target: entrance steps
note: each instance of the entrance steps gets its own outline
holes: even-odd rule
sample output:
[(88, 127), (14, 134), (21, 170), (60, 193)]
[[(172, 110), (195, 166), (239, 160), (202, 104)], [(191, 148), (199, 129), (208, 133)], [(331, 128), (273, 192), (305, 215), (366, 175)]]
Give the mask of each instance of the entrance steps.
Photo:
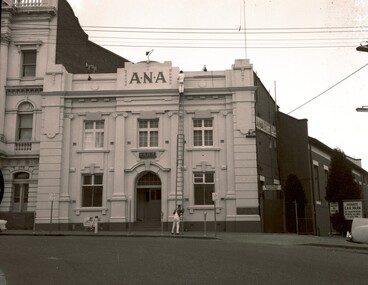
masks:
[(137, 231), (160, 231), (161, 229), (161, 222), (159, 221), (149, 221), (143, 222), (143, 221), (141, 222), (134, 222), (132, 225), (132, 230)]

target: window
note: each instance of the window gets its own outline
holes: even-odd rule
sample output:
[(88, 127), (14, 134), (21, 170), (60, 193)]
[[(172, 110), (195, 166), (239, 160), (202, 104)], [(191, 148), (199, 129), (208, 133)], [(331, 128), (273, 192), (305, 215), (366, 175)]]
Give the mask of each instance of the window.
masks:
[(36, 73), (36, 54), (37, 54), (36, 50), (23, 50), (22, 53), (23, 58), (22, 67), (22, 76), (25, 77), (35, 77)]
[(14, 174), (13, 179), (14, 177), (13, 188), (12, 207), (12, 211), (15, 212), (23, 212), (27, 211), (28, 206), (29, 194), (29, 174), (25, 172), (19, 172)]
[(161, 189), (144, 189), (145, 193), (145, 201), (148, 202), (153, 201), (157, 201), (161, 200)]
[(83, 175), (82, 180), (82, 207), (101, 207), (102, 205), (103, 180), (103, 175), (101, 174), (95, 174), (93, 175)]
[(139, 147), (158, 147), (158, 119), (151, 119), (149, 120), (140, 120), (138, 121), (139, 127)]
[(32, 138), (32, 132), (33, 118), (33, 114), (19, 114), (18, 117), (19, 122), (18, 120), (19, 125), (18, 130), (18, 134), (17, 139), (21, 141), (30, 141)]
[(329, 170), (327, 169), (324, 170), (325, 180), (325, 186), (327, 187), (329, 175)]
[(103, 148), (104, 146), (104, 121), (85, 121), (84, 130), (84, 148), (87, 149)]
[(140, 186), (144, 186), (161, 185), (161, 182), (158, 176), (155, 174), (151, 172), (148, 172), (140, 178), (137, 184), (138, 188)]
[(207, 172), (205, 173), (194, 173), (194, 204), (197, 205), (212, 205), (213, 203), (212, 198), (212, 194), (214, 191), (214, 173), (211, 173)]
[(193, 142), (194, 146), (212, 146), (213, 144), (213, 120), (211, 119), (193, 119), (193, 131), (194, 129), (193, 138)]
[(17, 132), (16, 136), (16, 140), (19, 141), (30, 141), (32, 140), (33, 118), (33, 105), (28, 102), (24, 102), (18, 106), (18, 111)]

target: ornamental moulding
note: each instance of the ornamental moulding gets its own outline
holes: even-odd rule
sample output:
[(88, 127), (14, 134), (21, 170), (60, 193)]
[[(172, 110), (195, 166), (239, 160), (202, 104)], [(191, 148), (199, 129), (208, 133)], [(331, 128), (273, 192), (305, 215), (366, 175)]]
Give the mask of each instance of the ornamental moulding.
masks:
[(38, 94), (42, 92), (43, 92), (43, 86), (41, 85), (33, 85), (31, 86), (6, 86), (6, 94), (9, 95), (14, 95), (31, 94)]

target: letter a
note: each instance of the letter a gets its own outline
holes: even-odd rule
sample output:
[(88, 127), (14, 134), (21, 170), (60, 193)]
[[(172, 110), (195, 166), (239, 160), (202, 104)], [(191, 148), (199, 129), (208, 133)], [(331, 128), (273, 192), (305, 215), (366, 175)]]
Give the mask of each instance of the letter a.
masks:
[(139, 79), (138, 74), (135, 72), (134, 72), (129, 83), (130, 84), (132, 84), (134, 80), (137, 84), (140, 84), (141, 83)]
[(157, 78), (155, 82), (156, 83), (158, 83), (159, 80), (163, 82), (161, 83), (166, 83), (165, 76), (164, 78), (163, 72), (159, 72), (157, 76)]

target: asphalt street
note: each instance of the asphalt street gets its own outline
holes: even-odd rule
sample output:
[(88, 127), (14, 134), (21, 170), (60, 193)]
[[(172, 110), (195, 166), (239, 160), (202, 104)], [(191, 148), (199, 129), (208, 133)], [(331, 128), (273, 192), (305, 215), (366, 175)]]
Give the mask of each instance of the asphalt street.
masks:
[(368, 245), (351, 244), (340, 237), (323, 238), (319, 237), (275, 234), (219, 234), (217, 239), (192, 234), (185, 237), (175, 237), (141, 233), (129, 236), (116, 234), (112, 236), (108, 233), (96, 235), (68, 235), (60, 233), (31, 235), (10, 234), (0, 234), (0, 284), (116, 284), (293, 284), (366, 284), (368, 279), (366, 267), (368, 260)]

